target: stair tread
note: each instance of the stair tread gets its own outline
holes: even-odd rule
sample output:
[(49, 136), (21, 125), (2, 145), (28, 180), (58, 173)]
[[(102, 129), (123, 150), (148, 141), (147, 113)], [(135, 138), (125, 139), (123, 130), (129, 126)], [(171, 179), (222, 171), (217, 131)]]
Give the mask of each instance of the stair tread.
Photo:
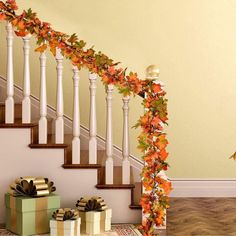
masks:
[(38, 125), (36, 122), (26, 123), (22, 123), (20, 119), (16, 119), (14, 123), (0, 123), (0, 128), (29, 128), (34, 127)]
[(140, 210), (142, 209), (141, 205), (138, 205), (134, 204), (136, 205), (133, 204), (129, 205), (130, 210), (131, 209), (135, 209)]
[(130, 189), (135, 188), (135, 185), (131, 184), (98, 184), (97, 183), (96, 188), (101, 189)]
[(50, 143), (46, 144), (38, 144), (32, 143), (34, 144), (29, 144), (29, 147), (32, 148), (66, 148), (69, 146), (66, 144), (54, 144)]
[[(0, 106), (5, 106), (5, 102), (0, 102)], [(13, 105), (23, 105), (20, 103), (16, 103)]]
[(99, 164), (63, 164), (62, 167), (66, 169), (96, 169), (101, 168), (101, 165)]

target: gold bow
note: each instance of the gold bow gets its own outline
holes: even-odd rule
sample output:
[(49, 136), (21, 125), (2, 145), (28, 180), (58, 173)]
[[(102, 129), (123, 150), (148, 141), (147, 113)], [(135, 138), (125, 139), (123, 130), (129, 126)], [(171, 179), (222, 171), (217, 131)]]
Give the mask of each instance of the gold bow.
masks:
[(74, 220), (78, 219), (79, 215), (79, 213), (77, 209), (63, 208), (61, 208), (59, 209), (53, 213), (52, 217), (56, 220), (59, 221)]
[(12, 195), (16, 197), (20, 196), (33, 197), (37, 197), (46, 196), (55, 191), (56, 189), (53, 182), (49, 182), (48, 178), (38, 177), (19, 177), (21, 178), (15, 180), (15, 182), (10, 185), (10, 188), (8, 192)]
[(77, 201), (76, 207), (77, 207), (79, 211), (86, 211), (84, 212), (93, 211), (102, 211), (106, 209), (107, 209), (107, 207), (104, 201), (101, 197), (92, 197), (88, 198), (81, 198), (81, 199)]

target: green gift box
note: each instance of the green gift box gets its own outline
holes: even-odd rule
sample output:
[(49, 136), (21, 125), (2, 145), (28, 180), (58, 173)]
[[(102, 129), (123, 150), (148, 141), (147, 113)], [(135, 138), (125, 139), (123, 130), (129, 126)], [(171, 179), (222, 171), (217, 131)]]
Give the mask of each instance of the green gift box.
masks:
[(60, 208), (60, 197), (55, 194), (51, 194), (47, 196), (43, 197), (34, 198), (30, 197), (15, 197), (7, 193), (5, 195), (6, 217), (6, 229), (12, 232), (23, 236), (27, 236), (37, 234), (41, 234), (48, 233), (50, 230), (49, 222), (52, 217), (53, 212), (59, 208)]

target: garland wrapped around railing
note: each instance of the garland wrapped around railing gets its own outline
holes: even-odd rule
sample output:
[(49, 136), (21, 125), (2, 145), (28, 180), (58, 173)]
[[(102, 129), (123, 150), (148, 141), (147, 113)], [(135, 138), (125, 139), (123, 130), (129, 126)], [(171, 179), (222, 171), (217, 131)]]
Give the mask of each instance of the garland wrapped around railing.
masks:
[(63, 56), (69, 59), (80, 69), (84, 67), (88, 68), (90, 72), (98, 74), (105, 85), (113, 84), (118, 88), (119, 92), (126, 96), (132, 94), (146, 94), (142, 104), (145, 109), (145, 113), (139, 120), (136, 127), (141, 126), (142, 132), (138, 138), (139, 144), (139, 148), (144, 153), (143, 158), (146, 163), (142, 172), (142, 180), (145, 191), (141, 199), (141, 205), (146, 216), (141, 228), (144, 236), (153, 235), (154, 226), (160, 226), (164, 224), (165, 212), (169, 205), (168, 195), (171, 189), (171, 183), (159, 175), (160, 171), (167, 170), (168, 166), (166, 159), (168, 155), (166, 151), (167, 142), (166, 135), (163, 131), (163, 126), (167, 121), (167, 99), (165, 99), (165, 92), (160, 84), (148, 79), (139, 80), (137, 74), (133, 72), (127, 73), (127, 69), (118, 68), (118, 64), (101, 52), (95, 52), (94, 48), (85, 48), (86, 43), (78, 38), (76, 34), (70, 35), (53, 30), (49, 23), (41, 22), (35, 13), (30, 9), (17, 16), (15, 12), (18, 8), (15, 0), (7, 0), (6, 2), (0, 1), (0, 20), (4, 20), (9, 21), (13, 25), (17, 36), (23, 37), (29, 34), (34, 35), (37, 39), (37, 43), (39, 46), (35, 51), (42, 52), (49, 48), (55, 56), (56, 48), (60, 48)]

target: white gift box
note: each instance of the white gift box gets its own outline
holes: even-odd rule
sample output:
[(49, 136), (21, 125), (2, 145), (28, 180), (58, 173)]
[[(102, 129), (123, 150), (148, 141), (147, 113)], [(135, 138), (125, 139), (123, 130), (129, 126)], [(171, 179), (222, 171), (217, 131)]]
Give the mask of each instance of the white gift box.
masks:
[(107, 231), (111, 230), (111, 224), (112, 210), (110, 209), (106, 209), (106, 210), (99, 212), (96, 211), (82, 212), (80, 210), (79, 214), (81, 218), (81, 233), (84, 234), (99, 234), (105, 231)]
[(112, 210), (110, 209), (106, 209), (106, 210), (101, 212), (101, 224), (100, 224), (102, 232), (103, 231), (107, 231), (111, 230), (111, 226)]
[(85, 216), (86, 218), (86, 234), (99, 234), (101, 232), (100, 227), (101, 212), (97, 212), (91, 211), (90, 212), (86, 212)]
[(50, 236), (80, 236), (80, 229), (81, 219), (79, 218), (75, 220), (60, 221), (52, 220), (50, 220)]

